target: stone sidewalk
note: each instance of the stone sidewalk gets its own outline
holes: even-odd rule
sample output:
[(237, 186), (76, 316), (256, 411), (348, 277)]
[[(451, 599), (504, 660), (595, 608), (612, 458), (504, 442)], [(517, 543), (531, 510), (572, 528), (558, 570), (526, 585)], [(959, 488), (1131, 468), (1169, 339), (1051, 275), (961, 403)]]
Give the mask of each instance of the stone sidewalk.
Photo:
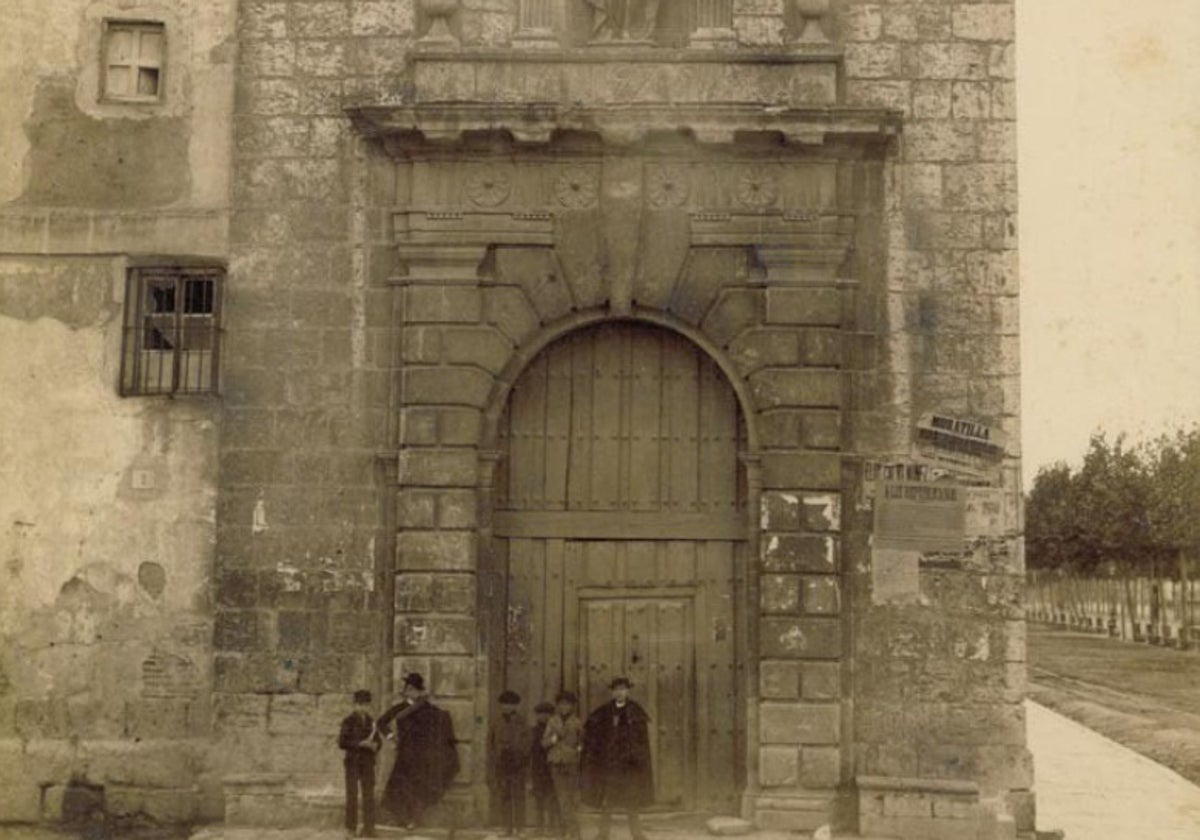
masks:
[[(1037, 780), (1039, 829), (1064, 829), (1067, 840), (1194, 840), (1200, 839), (1200, 788), (1158, 764), (1038, 704), (1028, 702), (1028, 742), (1034, 755)], [(340, 829), (255, 829), (214, 827), (199, 829), (190, 840), (343, 840)], [(63, 840), (70, 835), (29, 827), (0, 827), (0, 840)], [(655, 828), (652, 820), (645, 825), (652, 840), (689, 840), (709, 836), (704, 833)], [(802, 835), (760, 832), (750, 836), (751, 840), (797, 840)], [(613, 831), (614, 840), (625, 840), (629, 836), (618, 818)], [(458, 832), (460, 840), (484, 837), (480, 832)], [(380, 836), (401, 838), (402, 834), (388, 832)], [(405, 840), (417, 840), (421, 835), (411, 834)], [(444, 840), (445, 832), (437, 832), (437, 840)], [(594, 833), (585, 825), (585, 837)]]
[(1034, 756), (1039, 828), (1063, 829), (1067, 840), (1106, 840), (1111, 837), (1141, 840), (1198, 840), (1200, 836), (1200, 789), (1174, 772), (1109, 739), (1036, 703), (1027, 702), (1028, 743)]

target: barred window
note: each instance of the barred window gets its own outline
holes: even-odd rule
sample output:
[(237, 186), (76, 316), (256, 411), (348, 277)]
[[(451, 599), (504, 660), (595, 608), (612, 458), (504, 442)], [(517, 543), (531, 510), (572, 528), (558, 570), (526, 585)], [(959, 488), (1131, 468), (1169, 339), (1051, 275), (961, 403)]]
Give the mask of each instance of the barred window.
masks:
[(216, 393), (219, 349), (219, 321), (223, 271), (215, 267), (187, 268), (139, 267), (128, 270), (121, 375), (121, 395), (186, 394)]
[(162, 97), (165, 56), (165, 28), (160, 22), (104, 20), (101, 89), (103, 99), (124, 102), (159, 102)]

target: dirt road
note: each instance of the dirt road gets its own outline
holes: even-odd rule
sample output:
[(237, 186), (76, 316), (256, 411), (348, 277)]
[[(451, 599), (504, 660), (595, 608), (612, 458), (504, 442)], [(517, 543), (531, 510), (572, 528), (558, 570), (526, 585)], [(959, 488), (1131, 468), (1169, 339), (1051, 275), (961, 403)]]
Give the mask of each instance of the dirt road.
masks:
[(1029, 627), (1028, 647), (1030, 698), (1172, 769), (1194, 783), (1200, 784), (1200, 654), (1113, 640), (1100, 636), (1055, 630), (1031, 623)]

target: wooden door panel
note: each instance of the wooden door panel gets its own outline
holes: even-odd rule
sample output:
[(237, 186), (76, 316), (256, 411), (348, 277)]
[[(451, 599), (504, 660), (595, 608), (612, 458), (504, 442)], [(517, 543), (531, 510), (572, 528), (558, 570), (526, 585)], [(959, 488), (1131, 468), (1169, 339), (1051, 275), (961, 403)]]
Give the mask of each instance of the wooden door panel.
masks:
[(688, 346), (675, 343), (667, 343), (664, 354), (664, 366), (667, 371), (667, 398), (664, 403), (663, 429), (666, 440), (664, 455), (667, 463), (664, 471), (667, 481), (664, 506), (669, 510), (696, 510), (699, 496), (697, 450), (701, 420), (699, 406), (699, 370), (702, 364)]
[(734, 568), (736, 545), (732, 543), (710, 542), (697, 545), (697, 615), (696, 639), (698, 668), (696, 693), (697, 741), (697, 795), (699, 800), (733, 807), (732, 794), (734, 790), (737, 722), (734, 620)]
[(582, 699), (586, 712), (609, 700), (611, 678), (625, 674), (634, 684), (633, 696), (648, 712), (650, 745), (655, 775), (655, 802), (680, 807), (691, 804), (692, 777), (691, 734), (692, 665), (693, 661), (691, 599), (680, 597), (655, 598), (587, 597), (581, 600), (578, 642), (583, 673), (587, 675)]
[(571, 348), (555, 346), (547, 359), (548, 370), (544, 412), (545, 420), (544, 443), (544, 501), (543, 510), (565, 510), (568, 491), (568, 479), (570, 464), (572, 409), (572, 361)]
[(511, 455), (500, 474), (503, 484), (496, 493), (499, 510), (715, 511), (739, 509), (742, 501), (737, 482), (737, 453), (745, 438), (734, 395), (717, 366), (686, 340), (667, 331), (643, 325), (622, 324), (597, 327), (574, 334), (554, 344), (533, 360), (514, 386), (501, 425), (500, 439)]
[(651, 659), (653, 668), (645, 681), (656, 693), (653, 704), (655, 718), (652, 722), (656, 751), (656, 800), (663, 803), (682, 805), (691, 798), (691, 748), (694, 741), (692, 711), (694, 691), (691, 667), (694, 660), (691, 601), (678, 600), (657, 602), (654, 616), (657, 626), (653, 629)]
[(593, 374), (593, 343), (572, 338), (567, 345), (571, 361), (571, 401), (570, 426), (571, 432), (568, 456), (569, 469), (567, 479), (567, 508), (574, 510), (589, 509), (593, 450), (590, 444), (592, 438), (593, 420), (592, 382)]
[(699, 497), (696, 505), (701, 509), (714, 511), (733, 508), (737, 502), (736, 455), (738, 448), (738, 429), (736, 400), (723, 375), (714, 365), (701, 366), (699, 377), (699, 414), (704, 422), (699, 436), (696, 460), (699, 470)]
[(621, 507), (621, 491), (622, 444), (628, 433), (627, 418), (623, 411), (622, 347), (619, 341), (600, 341), (593, 346), (592, 391), (592, 427), (590, 439), (581, 442), (592, 448), (591, 467), (585, 505), (587, 509), (617, 509)]
[(633, 510), (657, 510), (661, 507), (660, 482), (661, 396), (661, 340), (659, 334), (646, 331), (632, 332), (629, 343), (626, 380), (628, 384), (628, 444), (626, 448), (627, 480), (623, 507)]

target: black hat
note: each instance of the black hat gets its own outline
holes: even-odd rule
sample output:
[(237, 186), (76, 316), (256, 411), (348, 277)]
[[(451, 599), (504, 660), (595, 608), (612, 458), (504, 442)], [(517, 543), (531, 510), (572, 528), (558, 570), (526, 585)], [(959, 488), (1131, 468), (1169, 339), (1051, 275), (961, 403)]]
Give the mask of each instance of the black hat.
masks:
[(561, 690), (556, 696), (555, 701), (556, 703), (565, 701), (577, 705), (578, 699), (575, 693), (567, 690)]
[(612, 679), (609, 686), (610, 690), (622, 686), (628, 688), (632, 688), (633, 686), (632, 682), (625, 676), (619, 676)]
[(521, 701), (520, 695), (514, 691), (510, 690), (505, 690), (498, 696), (498, 702), (502, 704), (519, 704)]
[(369, 704), (372, 700), (372, 695), (370, 691), (361, 689), (355, 691), (353, 694), (353, 701), (357, 704)]
[(540, 701), (534, 708), (534, 712), (540, 714), (547, 713), (552, 713), (556, 710), (554, 704), (548, 701)]
[(404, 677), (403, 684), (406, 686), (410, 686), (419, 691), (425, 691), (425, 683), (421, 674), (414, 672), (408, 674)]

